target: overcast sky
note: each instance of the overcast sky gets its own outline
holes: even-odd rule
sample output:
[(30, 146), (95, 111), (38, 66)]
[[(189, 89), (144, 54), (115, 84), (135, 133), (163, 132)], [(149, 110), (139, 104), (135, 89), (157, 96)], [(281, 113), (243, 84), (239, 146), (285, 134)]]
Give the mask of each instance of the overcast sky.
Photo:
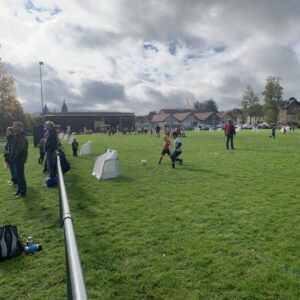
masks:
[(0, 56), (10, 74), (15, 77), (18, 96), (26, 112), (41, 112), (39, 61), (45, 62), (42, 68), (44, 100), (50, 110), (60, 111), (62, 102), (66, 99), (69, 111), (101, 111), (130, 111), (139, 114), (146, 114), (150, 111), (165, 108), (187, 108), (187, 101), (191, 105), (195, 101), (204, 101), (213, 97), (221, 111), (240, 106), (243, 91), (249, 83), (257, 94), (262, 92), (268, 76), (279, 76), (284, 90), (284, 98), (295, 97), (300, 100), (300, 2), (296, 0), (102, 0), (0, 0)]

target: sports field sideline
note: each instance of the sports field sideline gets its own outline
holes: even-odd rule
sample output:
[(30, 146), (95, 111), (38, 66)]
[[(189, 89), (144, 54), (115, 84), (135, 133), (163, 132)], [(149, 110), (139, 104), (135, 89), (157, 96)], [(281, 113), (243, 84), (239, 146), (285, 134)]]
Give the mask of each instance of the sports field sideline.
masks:
[[(299, 160), (300, 131), (289, 132), (285, 135), (278, 132), (275, 140), (269, 139), (270, 129), (256, 133), (245, 130), (236, 134), (235, 141), (236, 150), (226, 150), (224, 132), (187, 132), (187, 137), (182, 139), (184, 164), (172, 170), (169, 158), (164, 158), (161, 165), (157, 163), (161, 152), (162, 140), (146, 135), (120, 135), (110, 136), (97, 134), (76, 136), (80, 145), (89, 140), (93, 142), (92, 155), (72, 158), (70, 145), (62, 142), (72, 167), (65, 179), (87, 291), (90, 299), (299, 299), (300, 237), (299, 215), (300, 211)], [(44, 176), (38, 162), (38, 151), (31, 143), (26, 169), (28, 196), (25, 200), (13, 198), (14, 188), (6, 184), (9, 177), (7, 169), (0, 168), (1, 186), (0, 214), (2, 222), (7, 221), (18, 226), (20, 237), (25, 240), (31, 234), (36, 242), (43, 244), (44, 250), (33, 255), (22, 256), (0, 264), (0, 299), (66, 299), (66, 286), (63, 231), (59, 227), (58, 190), (44, 187)], [(116, 149), (119, 155), (120, 177), (111, 180), (99, 181), (91, 175), (96, 157), (103, 153), (105, 149)], [(143, 158), (149, 163), (144, 167), (139, 163)]]

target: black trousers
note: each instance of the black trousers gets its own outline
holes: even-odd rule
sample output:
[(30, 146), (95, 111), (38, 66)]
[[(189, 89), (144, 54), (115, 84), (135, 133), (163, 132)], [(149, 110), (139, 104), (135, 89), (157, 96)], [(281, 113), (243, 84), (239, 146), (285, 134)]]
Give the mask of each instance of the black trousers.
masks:
[(178, 161), (182, 163), (182, 159), (180, 159), (178, 158), (182, 152), (180, 151), (175, 151), (171, 154), (170, 158), (171, 157), (173, 167), (175, 165), (176, 161)]
[(226, 148), (229, 149), (229, 140), (230, 142), (231, 149), (234, 149), (233, 142), (233, 135), (228, 135), (227, 138), (226, 144)]

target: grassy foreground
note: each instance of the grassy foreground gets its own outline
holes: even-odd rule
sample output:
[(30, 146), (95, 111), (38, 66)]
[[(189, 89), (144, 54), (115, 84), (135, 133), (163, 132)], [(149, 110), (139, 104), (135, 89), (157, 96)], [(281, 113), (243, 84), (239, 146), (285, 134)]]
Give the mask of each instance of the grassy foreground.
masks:
[[(278, 132), (276, 140), (269, 140), (270, 130), (257, 133), (247, 131), (239, 132), (235, 140), (236, 151), (225, 150), (225, 139), (222, 132), (188, 132), (183, 141), (183, 166), (172, 169), (168, 158), (164, 159), (161, 166), (157, 164), (163, 140), (139, 135), (109, 137), (105, 135), (78, 136), (80, 145), (91, 138), (93, 142), (93, 150), (90, 156), (72, 158), (70, 146), (63, 141), (64, 147), (72, 167), (65, 179), (89, 299), (300, 299), (300, 221), (299, 148), (300, 144), (299, 131), (289, 132), (285, 135)], [(0, 166), (1, 189), (0, 208), (1, 223), (7, 220), (18, 227), (21, 238), (25, 240), (31, 234), (35, 242), (43, 244), (44, 251), (3, 262), (0, 266), (0, 299), (66, 299), (66, 287), (63, 229), (59, 229), (58, 189), (43, 187), (44, 176), (37, 162), (39, 152), (31, 145), (29, 151), (30, 155), (26, 168), (28, 195), (25, 199), (13, 198), (14, 187), (8, 186), (9, 172)], [(105, 147), (118, 150), (121, 176), (113, 180), (99, 181), (91, 175), (96, 156), (103, 153)], [(149, 162), (145, 168), (140, 165), (141, 158)]]

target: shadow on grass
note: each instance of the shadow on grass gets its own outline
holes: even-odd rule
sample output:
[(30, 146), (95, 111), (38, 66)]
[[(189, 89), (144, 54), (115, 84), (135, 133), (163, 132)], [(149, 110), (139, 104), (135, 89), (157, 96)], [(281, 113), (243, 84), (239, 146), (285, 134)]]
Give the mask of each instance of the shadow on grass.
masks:
[(133, 182), (135, 181), (133, 177), (128, 176), (124, 175), (119, 175), (121, 176), (115, 177), (117, 178), (105, 179), (108, 180), (113, 183), (128, 182)]
[[(44, 227), (46, 223), (49, 227), (57, 227), (59, 223), (59, 211), (56, 207), (52, 207), (53, 205), (53, 197), (46, 198), (41, 196), (45, 193), (40, 189), (49, 189), (49, 188), (41, 186), (35, 187), (29, 186), (27, 189), (27, 196), (24, 198), (17, 198), (24, 202), (27, 210), (28, 218), (33, 219), (31, 218), (39, 219), (42, 223)], [(57, 186), (52, 188), (57, 194), (55, 197), (55, 201), (57, 201), (57, 207), (59, 204), (58, 195), (59, 192)], [(45, 190), (46, 194), (48, 192)]]
[(184, 165), (182, 166), (176, 166), (176, 169), (182, 169), (184, 171), (194, 172), (206, 174), (214, 174), (220, 176), (228, 176), (228, 174), (215, 171), (216, 170), (202, 168), (196, 165)]
[[(266, 156), (269, 157), (271, 153), (275, 155), (280, 155), (284, 156), (287, 155), (287, 149), (285, 148), (275, 147), (272, 147), (268, 148), (262, 148), (258, 149), (252, 148), (244, 148), (238, 149), (238, 152), (243, 153), (248, 153), (251, 155), (259, 155), (262, 157)], [(290, 156), (290, 153), (289, 154)]]

